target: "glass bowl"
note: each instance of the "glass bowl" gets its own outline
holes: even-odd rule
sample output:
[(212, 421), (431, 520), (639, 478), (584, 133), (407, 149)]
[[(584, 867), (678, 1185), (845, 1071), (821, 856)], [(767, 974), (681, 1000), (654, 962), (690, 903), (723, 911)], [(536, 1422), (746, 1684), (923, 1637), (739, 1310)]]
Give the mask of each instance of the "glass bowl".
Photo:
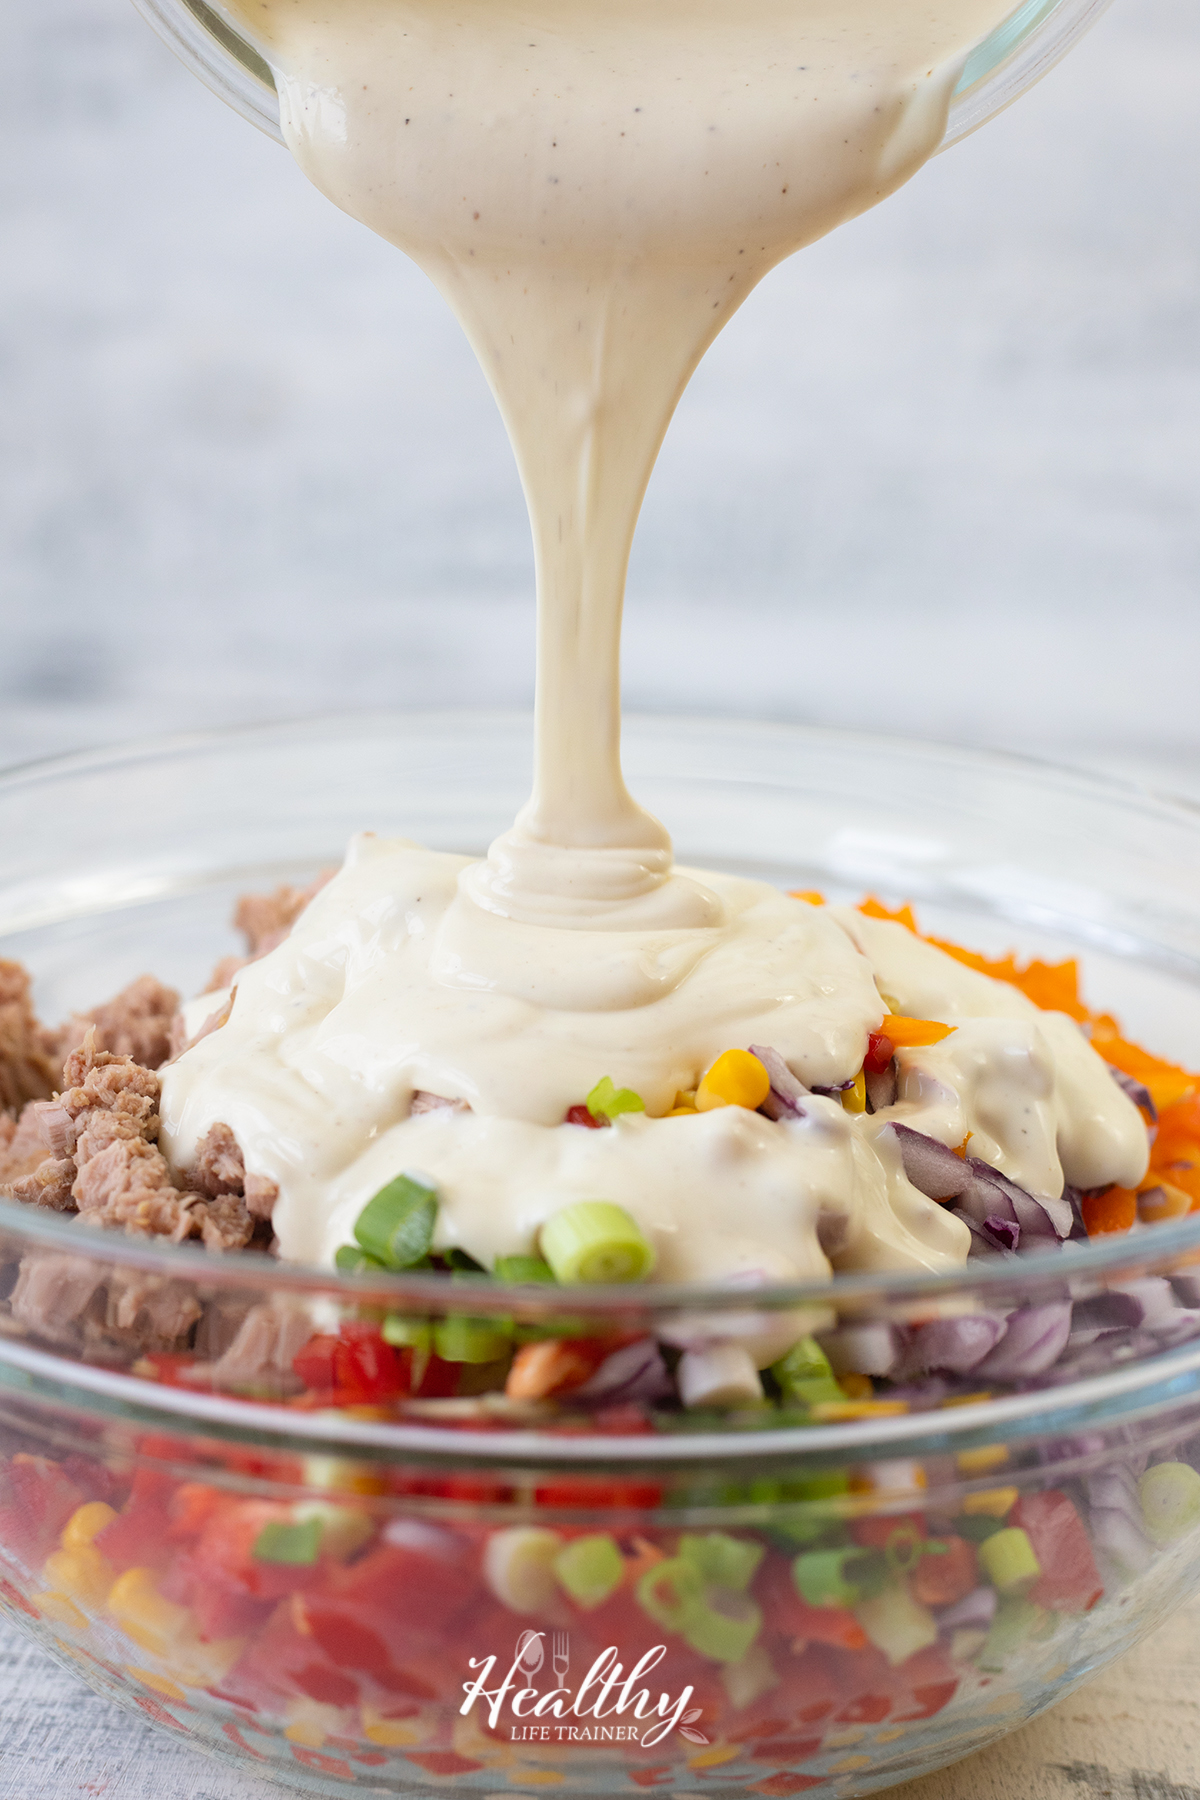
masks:
[[(1044, 76), (1072, 47), (1106, 9), (1112, 0), (1021, 0), (1009, 17), (979, 44), (968, 59), (954, 93), (943, 149), (972, 133)], [(266, 61), (228, 22), (218, 0), (132, 0), (138, 11), (171, 49), (202, 82), (241, 115), (277, 141), (283, 142), (273, 73)]]
[[(1031, 1718), (1150, 1630), (1200, 1582), (1200, 1216), (936, 1277), (839, 1276), (831, 1285), (769, 1289), (576, 1289), (566, 1319), (560, 1294), (424, 1275), (352, 1277), (90, 1230), (44, 1209), (0, 1204), (0, 1598), (16, 1619), (96, 1688), (206, 1749), (309, 1793), (628, 1792), (654, 1787), (774, 1796), (865, 1794), (953, 1761)], [(984, 951), (1080, 958), (1088, 999), (1120, 1014), (1130, 1035), (1184, 1064), (1200, 1062), (1200, 812), (1133, 787), (1027, 761), (847, 734), (710, 721), (632, 720), (624, 757), (633, 790), (673, 828), (680, 858), (842, 898), (917, 902), (923, 926)], [(476, 716), (358, 717), (185, 737), (38, 764), (0, 778), (0, 951), (33, 969), (44, 1018), (88, 1005), (147, 969), (193, 992), (230, 941), (226, 920), (238, 892), (311, 877), (363, 826), (480, 852), (524, 799), (531, 756), (527, 720)], [(781, 1308), (854, 1352), (858, 1397), (804, 1412), (686, 1414), (640, 1400), (646, 1350), (733, 1341)], [(861, 1372), (937, 1321), (986, 1311), (1054, 1343), (1042, 1357), (872, 1393)], [(607, 1373), (588, 1407), (497, 1399), (478, 1345), (512, 1334), (568, 1343)]]

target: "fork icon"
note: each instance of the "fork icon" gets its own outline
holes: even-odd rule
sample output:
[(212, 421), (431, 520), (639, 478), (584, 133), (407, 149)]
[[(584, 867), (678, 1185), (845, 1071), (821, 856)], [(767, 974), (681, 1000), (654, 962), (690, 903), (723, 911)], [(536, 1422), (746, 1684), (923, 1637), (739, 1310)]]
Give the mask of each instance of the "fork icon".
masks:
[(561, 1631), (554, 1631), (552, 1639), (552, 1665), (559, 1686), (565, 1686), (565, 1678), (569, 1670), (569, 1634)]

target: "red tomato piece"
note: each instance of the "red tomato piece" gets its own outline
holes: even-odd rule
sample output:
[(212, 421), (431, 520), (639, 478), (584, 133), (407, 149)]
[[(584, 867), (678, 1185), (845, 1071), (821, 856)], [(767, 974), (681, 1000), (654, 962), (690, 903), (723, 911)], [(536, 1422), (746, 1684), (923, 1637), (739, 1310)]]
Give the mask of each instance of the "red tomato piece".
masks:
[(597, 1129), (608, 1126), (611, 1122), (606, 1118), (598, 1118), (590, 1113), (589, 1109), (581, 1103), (570, 1107), (566, 1113), (564, 1122), (585, 1127), (591, 1129)]
[(569, 1508), (586, 1508), (592, 1510), (633, 1510), (654, 1509), (661, 1503), (662, 1489), (659, 1483), (632, 1480), (618, 1481), (581, 1476), (563, 1478), (540, 1485), (535, 1490), (536, 1503), (546, 1507)]
[(333, 1395), (335, 1404), (371, 1404), (389, 1401), (410, 1392), (411, 1351), (400, 1351), (385, 1342), (378, 1328), (350, 1320), (342, 1325), (339, 1334), (317, 1334), (304, 1345), (293, 1360), (293, 1369), (308, 1389)]
[(802, 1739), (777, 1739), (756, 1743), (749, 1753), (750, 1759), (761, 1762), (782, 1764), (804, 1760), (818, 1753), (822, 1741), (820, 1737)]
[(3, 1542), (28, 1564), (39, 1564), (56, 1547), (63, 1528), (75, 1510), (84, 1503), (84, 1493), (64, 1472), (61, 1465), (46, 1457), (19, 1452), (11, 1458), (7, 1469), (10, 1503), (3, 1510)]
[(314, 1661), (291, 1673), (291, 1681), (299, 1691), (317, 1702), (343, 1707), (356, 1705), (360, 1696), (357, 1683), (339, 1670)]
[(922, 1556), (909, 1580), (909, 1588), (914, 1599), (924, 1606), (933, 1607), (952, 1605), (962, 1599), (978, 1585), (976, 1549), (973, 1544), (957, 1535), (933, 1540), (931, 1552)]
[(133, 1567), (164, 1568), (170, 1563), (174, 1550), (170, 1535), (171, 1527), (170, 1503), (175, 1490), (174, 1477), (150, 1468), (141, 1468), (134, 1476), (129, 1496), (121, 1513), (95, 1537), (95, 1546), (118, 1572)]
[(855, 1543), (865, 1548), (886, 1550), (893, 1541), (898, 1548), (914, 1535), (923, 1542), (928, 1536), (924, 1514), (914, 1512), (895, 1515), (862, 1517), (851, 1522), (850, 1533)]
[(1006, 1522), (1026, 1532), (1043, 1571), (1029, 1594), (1030, 1601), (1054, 1611), (1074, 1613), (1090, 1611), (1104, 1592), (1087, 1531), (1071, 1499), (1058, 1489), (1021, 1496)]
[(864, 1059), (864, 1067), (868, 1072), (878, 1074), (886, 1073), (895, 1055), (895, 1046), (890, 1037), (880, 1032), (872, 1032), (869, 1037), (867, 1053)]

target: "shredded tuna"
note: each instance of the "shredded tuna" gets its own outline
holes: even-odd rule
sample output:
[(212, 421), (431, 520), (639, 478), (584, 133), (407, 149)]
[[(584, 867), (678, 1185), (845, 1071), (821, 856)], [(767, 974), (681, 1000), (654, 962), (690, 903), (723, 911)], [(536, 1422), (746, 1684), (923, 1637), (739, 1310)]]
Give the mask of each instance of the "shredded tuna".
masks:
[(44, 1099), (52, 1093), (57, 1082), (59, 1065), (54, 1034), (45, 1029), (38, 1020), (32, 1005), (30, 976), (17, 962), (0, 959), (0, 1112), (18, 1113), (29, 1100)]
[(222, 1122), (215, 1122), (198, 1145), (196, 1163), (186, 1178), (189, 1187), (204, 1195), (211, 1201), (236, 1199), (242, 1203), (246, 1214), (251, 1221), (265, 1221), (270, 1219), (278, 1193), (277, 1184), (262, 1175), (246, 1174), (243, 1155), (230, 1127)]
[(461, 1098), (448, 1098), (423, 1090), (415, 1090), (412, 1097), (411, 1114), (417, 1115), (439, 1110), (470, 1111), (469, 1103)]
[(81, 1046), (89, 1028), (94, 1028), (97, 1048), (102, 1051), (130, 1058), (143, 1067), (156, 1070), (170, 1055), (172, 1023), (178, 1010), (180, 997), (177, 991), (166, 987), (153, 976), (146, 974), (137, 978), (110, 1001), (86, 1013), (75, 1014), (60, 1031), (58, 1042), (59, 1053), (65, 1058)]
[(240, 898), (235, 909), (233, 922), (246, 941), (247, 953), (244, 957), (228, 956), (217, 962), (205, 991), (217, 991), (231, 985), (239, 970), (266, 955), (283, 941), (304, 909), (336, 871), (323, 870), (306, 886), (299, 888), (284, 883), (270, 894), (248, 894)]
[(187, 1336), (201, 1315), (202, 1308), (189, 1285), (170, 1278), (136, 1271), (114, 1271), (109, 1275), (105, 1324), (108, 1331), (118, 1335), (127, 1347), (142, 1351), (170, 1348)]
[(7, 1185), (32, 1172), (45, 1157), (46, 1147), (40, 1131), (37, 1115), (39, 1107), (46, 1103), (30, 1102), (23, 1109), (19, 1119), (0, 1112), (0, 1191), (4, 1191)]
[(292, 1369), (293, 1359), (313, 1332), (313, 1323), (305, 1307), (290, 1299), (280, 1297), (275, 1300), (255, 1305), (245, 1317), (228, 1349), (214, 1363), (198, 1366), (191, 1377), (209, 1381), (218, 1386), (236, 1386), (271, 1380), (274, 1384), (297, 1385)]
[(102, 1264), (83, 1257), (44, 1252), (24, 1257), (10, 1300), (12, 1317), (36, 1334), (53, 1342), (73, 1342), (77, 1334), (76, 1324), (103, 1283), (107, 1272)]

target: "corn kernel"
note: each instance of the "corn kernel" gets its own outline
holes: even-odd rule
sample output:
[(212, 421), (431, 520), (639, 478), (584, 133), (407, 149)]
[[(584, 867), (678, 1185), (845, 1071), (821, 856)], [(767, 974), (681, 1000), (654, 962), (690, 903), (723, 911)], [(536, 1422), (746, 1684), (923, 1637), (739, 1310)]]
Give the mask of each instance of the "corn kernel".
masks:
[(302, 1696), (295, 1696), (286, 1703), (285, 1715), (289, 1721), (283, 1734), (289, 1741), (318, 1750), (329, 1735), (338, 1733), (342, 1724), (342, 1711), (337, 1707)]
[(984, 1515), (999, 1518), (1005, 1517), (1019, 1498), (1017, 1487), (1007, 1487), (983, 1492), (963, 1497), (961, 1511), (967, 1515)]
[(869, 1375), (853, 1372), (847, 1372), (838, 1377), (838, 1383), (849, 1400), (863, 1400), (872, 1399), (874, 1392), (873, 1384)]
[(697, 1087), (695, 1103), (698, 1112), (730, 1105), (741, 1106), (753, 1111), (760, 1107), (770, 1091), (770, 1077), (763, 1063), (748, 1051), (733, 1048), (719, 1056)]
[(186, 1693), (178, 1684), (151, 1671), (128, 1665), (125, 1671), (134, 1679), (166, 1698), (179, 1702), (186, 1702)]
[(1164, 1182), (1140, 1190), (1137, 1197), (1138, 1215), (1143, 1223), (1157, 1223), (1169, 1218), (1185, 1216), (1192, 1210), (1192, 1197), (1179, 1188)]
[(118, 1577), (108, 1596), (108, 1610), (120, 1628), (135, 1642), (155, 1655), (165, 1657), (191, 1629), (190, 1609), (170, 1602), (158, 1593), (153, 1572), (146, 1568), (132, 1568)]
[(852, 1114), (861, 1114), (866, 1112), (866, 1094), (865, 1073), (860, 1070), (852, 1086), (841, 1091), (841, 1103), (845, 1111)]
[(33, 1595), (32, 1603), (43, 1617), (61, 1626), (77, 1630), (87, 1629), (90, 1623), (87, 1617), (67, 1595), (57, 1592), (46, 1592)]
[(61, 1535), (61, 1543), (64, 1550), (81, 1550), (91, 1546), (96, 1535), (117, 1517), (115, 1510), (104, 1502), (96, 1501), (84, 1504), (73, 1513)]
[(365, 1705), (361, 1708), (362, 1734), (368, 1741), (385, 1748), (400, 1748), (418, 1745), (426, 1740), (430, 1734), (428, 1725), (417, 1719), (395, 1719), (382, 1716), (371, 1706)]
[(1005, 1465), (1010, 1457), (1006, 1446), (997, 1444), (984, 1446), (960, 1452), (956, 1458), (957, 1469), (963, 1476), (972, 1477), (984, 1475), (994, 1469)]
[(52, 1553), (44, 1565), (43, 1574), (49, 1588), (65, 1595), (83, 1606), (97, 1609), (103, 1605), (113, 1583), (113, 1572), (108, 1562), (92, 1545), (86, 1544), (77, 1549), (65, 1549)]

